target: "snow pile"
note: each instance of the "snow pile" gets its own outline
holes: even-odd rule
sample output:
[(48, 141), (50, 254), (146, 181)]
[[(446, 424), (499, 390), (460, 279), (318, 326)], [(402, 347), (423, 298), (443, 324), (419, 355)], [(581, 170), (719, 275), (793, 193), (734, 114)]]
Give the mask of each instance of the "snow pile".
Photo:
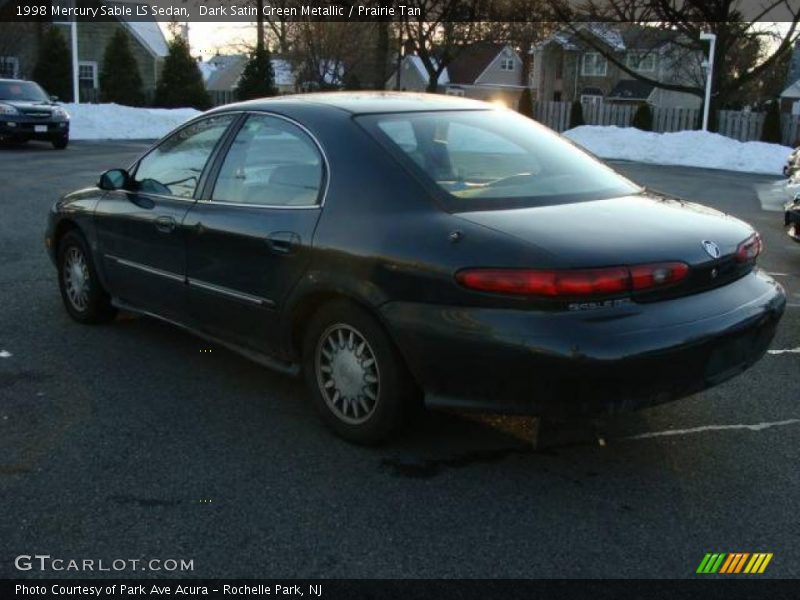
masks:
[(63, 104), (70, 116), (70, 137), (75, 140), (98, 139), (156, 139), (163, 136), (179, 125), (201, 112), (191, 108), (171, 109), (139, 108), (112, 104)]
[(664, 134), (642, 131), (632, 127), (624, 128), (613, 126), (582, 126), (564, 132), (565, 136), (601, 158), (627, 160), (654, 164), (673, 165), (779, 175), (792, 149), (781, 145), (758, 142), (741, 142), (718, 134), (700, 131), (684, 131)]

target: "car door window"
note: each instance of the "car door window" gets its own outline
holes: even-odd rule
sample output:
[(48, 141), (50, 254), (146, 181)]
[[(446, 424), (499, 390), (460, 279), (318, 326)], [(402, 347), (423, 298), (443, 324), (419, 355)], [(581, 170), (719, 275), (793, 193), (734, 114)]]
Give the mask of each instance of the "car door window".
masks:
[(267, 206), (312, 206), (318, 204), (324, 173), (322, 156), (315, 143), (299, 126), (280, 118), (266, 115), (251, 115), (237, 134), (221, 167), (212, 195), (212, 201)]
[(202, 120), (185, 127), (167, 139), (140, 161), (135, 176), (136, 191), (187, 198), (193, 197), (203, 170), (211, 154), (227, 128), (237, 115), (221, 115)]

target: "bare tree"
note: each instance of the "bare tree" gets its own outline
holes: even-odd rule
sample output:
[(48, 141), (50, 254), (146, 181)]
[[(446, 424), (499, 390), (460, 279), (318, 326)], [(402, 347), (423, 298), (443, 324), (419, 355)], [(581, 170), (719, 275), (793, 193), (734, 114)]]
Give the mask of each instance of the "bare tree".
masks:
[(476, 18), (483, 3), (481, 0), (408, 0), (406, 6), (414, 11), (407, 10), (401, 21), (403, 36), (411, 50), (419, 56), (428, 76), (427, 90), (432, 93), (437, 90), (439, 79), (446, 68), (458, 55), (463, 46), (475, 39), (475, 32), (483, 26)]
[[(707, 53), (707, 48), (700, 39), (701, 32), (711, 32), (717, 36), (712, 81), (711, 111), (736, 95), (737, 91), (767, 75), (784, 60), (798, 38), (798, 23), (800, 19), (800, 5), (790, 0), (767, 0), (760, 13), (748, 16), (746, 21), (740, 8), (742, 0), (600, 0), (589, 0), (578, 10), (573, 9), (569, 0), (548, 0), (558, 20), (566, 23), (571, 32), (586, 45), (599, 52), (610, 62), (630, 77), (662, 89), (693, 94), (702, 97), (704, 93), (704, 77), (697, 77), (698, 70), (697, 57)], [(662, 30), (674, 33), (670, 42), (676, 51), (672, 59), (676, 66), (690, 69), (696, 75), (682, 77), (683, 81), (662, 81), (647, 75), (628, 65), (624, 58), (594, 35), (591, 27), (586, 27), (587, 22), (634, 23), (645, 27), (644, 32)], [(765, 22), (780, 11), (786, 27), (781, 30), (767, 27)], [(791, 15), (791, 20), (786, 23), (784, 15)]]

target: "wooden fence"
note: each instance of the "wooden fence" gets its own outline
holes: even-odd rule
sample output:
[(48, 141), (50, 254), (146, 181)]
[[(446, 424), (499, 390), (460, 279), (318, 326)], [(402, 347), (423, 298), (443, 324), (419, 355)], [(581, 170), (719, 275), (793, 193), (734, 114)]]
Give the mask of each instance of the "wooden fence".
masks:
[[(718, 133), (742, 141), (759, 141), (761, 136), (765, 115), (758, 112), (721, 110), (718, 114)], [(584, 120), (587, 125), (597, 125), (626, 127), (630, 126), (636, 107), (632, 105), (597, 102), (599, 103), (583, 103), (583, 112)], [(698, 129), (702, 118), (701, 111), (697, 109), (679, 108), (657, 108), (651, 108), (653, 117), (653, 131), (661, 133)], [(566, 101), (560, 102), (551, 101), (534, 103), (534, 119), (560, 132), (568, 129), (571, 103)], [(782, 143), (794, 147), (800, 138), (800, 115), (792, 115), (782, 114)]]

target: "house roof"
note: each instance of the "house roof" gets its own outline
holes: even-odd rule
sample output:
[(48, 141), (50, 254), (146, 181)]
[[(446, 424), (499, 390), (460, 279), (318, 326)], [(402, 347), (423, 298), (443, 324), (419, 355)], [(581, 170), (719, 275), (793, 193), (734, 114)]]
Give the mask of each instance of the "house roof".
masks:
[(607, 97), (607, 99), (612, 100), (643, 101), (648, 100), (654, 89), (654, 85), (638, 80), (620, 80), (614, 87)]
[(638, 50), (652, 50), (675, 40), (680, 34), (679, 32), (655, 27), (648, 27), (632, 24), (587, 23), (577, 27), (577, 33), (571, 29), (563, 29), (541, 43), (538, 48), (553, 43), (557, 44), (568, 50), (582, 50), (587, 49), (587, 43), (580, 39), (579, 33), (592, 35), (615, 51)]
[(800, 79), (785, 89), (780, 95), (781, 98), (800, 98)]
[(508, 45), (503, 43), (479, 42), (461, 48), (453, 61), (448, 65), (449, 83), (454, 84), (474, 84), (479, 77), (494, 60)]
[[(156, 57), (166, 57), (168, 53), (168, 46), (164, 35), (157, 21), (151, 16), (146, 17), (147, 20), (139, 20), (144, 17), (136, 16), (134, 21), (121, 16), (119, 19), (128, 29), (137, 40)], [(137, 14), (135, 6), (144, 6), (149, 7), (150, 5), (144, 2), (130, 2), (122, 0), (103, 0), (103, 3), (109, 6), (120, 5), (124, 5), (132, 8), (135, 15)]]
[[(471, 85), (475, 83), (500, 53), (506, 48), (510, 48), (513, 56), (519, 60), (519, 56), (508, 44), (488, 42), (477, 42), (463, 47), (458, 52), (456, 56), (441, 73), (438, 80), (439, 85)], [(427, 81), (428, 75), (421, 58), (415, 54), (409, 54), (404, 57), (404, 61), (408, 61), (416, 69), (423, 80)]]

